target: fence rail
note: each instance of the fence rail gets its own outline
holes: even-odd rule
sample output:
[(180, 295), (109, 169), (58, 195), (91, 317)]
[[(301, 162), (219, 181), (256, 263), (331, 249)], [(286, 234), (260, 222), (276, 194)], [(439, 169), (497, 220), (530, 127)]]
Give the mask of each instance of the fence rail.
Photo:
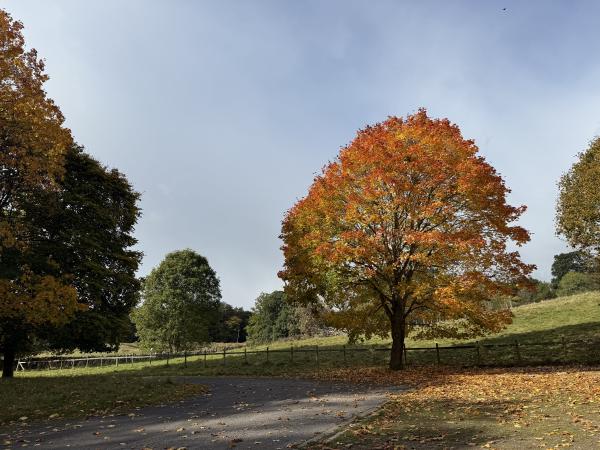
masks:
[[(110, 356), (31, 358), (18, 360), (17, 370), (50, 370), (89, 367), (119, 366), (124, 364), (145, 363), (150, 365), (156, 361), (169, 361), (176, 358), (193, 358), (203, 367), (216, 364), (226, 365), (229, 361), (249, 364), (251, 358), (256, 364), (272, 363), (287, 364), (300, 362), (333, 367), (343, 365), (363, 363), (371, 355), (370, 363), (383, 363), (391, 349), (390, 347), (320, 346), (291, 346), (287, 348), (257, 350), (239, 349), (208, 350), (179, 353), (157, 353), (141, 355), (118, 355)], [(493, 343), (479, 342), (449, 346), (436, 345), (432, 347), (405, 347), (404, 358), (406, 363), (469, 366), (538, 364), (543, 363), (569, 363), (575, 362), (600, 363), (600, 340), (568, 340), (561, 338), (560, 340), (499, 342)]]

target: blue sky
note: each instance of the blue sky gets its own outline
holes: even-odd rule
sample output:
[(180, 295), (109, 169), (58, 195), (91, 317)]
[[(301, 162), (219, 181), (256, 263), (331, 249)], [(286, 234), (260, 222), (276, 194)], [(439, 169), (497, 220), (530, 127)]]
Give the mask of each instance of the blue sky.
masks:
[(512, 190), (510, 202), (529, 206), (521, 223), (532, 232), (532, 240), (521, 252), (526, 261), (538, 265), (537, 277), (548, 280), (553, 256), (567, 246), (553, 234), (557, 180), (600, 129), (600, 35), (598, 2), (506, 1), (375, 1), (217, 0), (213, 1), (153, 0), (0, 0), (0, 5), (24, 23), (27, 42), (47, 60), (48, 92), (60, 106), (77, 141), (99, 160), (124, 172), (142, 195), (143, 215), (135, 231), (145, 256), (140, 274), (145, 274), (170, 251), (189, 247), (205, 255), (220, 277), (224, 301), (249, 308), (258, 294), (282, 286), (275, 275), (283, 264), (278, 237), (283, 213), (306, 193), (314, 175), (365, 125), (427, 107), (431, 116), (446, 117), (459, 125), (465, 137), (474, 139), (489, 162), (497, 168)]

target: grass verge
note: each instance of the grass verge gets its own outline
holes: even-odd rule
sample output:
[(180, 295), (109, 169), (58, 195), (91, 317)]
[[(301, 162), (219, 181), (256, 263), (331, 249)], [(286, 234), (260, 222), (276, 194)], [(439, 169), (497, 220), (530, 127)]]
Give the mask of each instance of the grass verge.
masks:
[(3, 408), (0, 408), (0, 426), (11, 425), (44, 419), (69, 418), (122, 413), (129, 412), (138, 407), (176, 401), (191, 395), (206, 393), (206, 386), (176, 383), (169, 378), (146, 379), (142, 377), (114, 373), (88, 374), (53, 373), (49, 376), (20, 376), (13, 379), (0, 381), (0, 397), (3, 402)]

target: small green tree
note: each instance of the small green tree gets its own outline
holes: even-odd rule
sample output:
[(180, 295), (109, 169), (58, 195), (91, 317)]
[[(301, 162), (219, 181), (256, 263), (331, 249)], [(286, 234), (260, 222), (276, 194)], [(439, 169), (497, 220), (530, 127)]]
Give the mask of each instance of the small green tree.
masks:
[(554, 256), (554, 259), (551, 270), (552, 276), (552, 285), (556, 288), (564, 275), (571, 271), (573, 272), (586, 273), (592, 272), (596, 269), (596, 265), (594, 261), (589, 255), (582, 251), (571, 251), (573, 252), (562, 253)]
[(224, 302), (221, 302), (219, 310), (219, 318), (216, 324), (210, 329), (210, 337), (212, 342), (246, 342), (246, 327), (251, 313), (240, 307), (234, 307)]
[(262, 293), (256, 300), (247, 328), (248, 340), (257, 343), (264, 343), (274, 341), (278, 339), (298, 335), (297, 317), (295, 316), (293, 307), (286, 302), (284, 291), (275, 291), (271, 293)]
[(564, 275), (561, 280), (557, 292), (557, 296), (566, 296), (588, 291), (599, 290), (600, 288), (600, 281), (597, 275), (593, 274), (574, 272), (571, 271)]
[(206, 258), (191, 250), (187, 249), (168, 254), (143, 282), (142, 295), (142, 305), (136, 309), (132, 315), (142, 347), (163, 351), (175, 352), (189, 350), (195, 346), (209, 341), (209, 331), (217, 322), (221, 295), (218, 279), (215, 272), (210, 266)]
[(283, 291), (275, 291), (269, 294), (263, 293), (257, 298), (246, 328), (248, 335), (248, 340), (257, 343), (265, 343), (274, 341), (278, 339), (296, 336), (313, 336), (323, 331), (325, 327), (320, 319), (318, 306), (313, 304), (305, 305), (292, 302)]
[(236, 336), (235, 341), (236, 343), (241, 341), (240, 340), (240, 336), (243, 320), (238, 316), (234, 315), (234, 316), (229, 317), (225, 322), (226, 327)]

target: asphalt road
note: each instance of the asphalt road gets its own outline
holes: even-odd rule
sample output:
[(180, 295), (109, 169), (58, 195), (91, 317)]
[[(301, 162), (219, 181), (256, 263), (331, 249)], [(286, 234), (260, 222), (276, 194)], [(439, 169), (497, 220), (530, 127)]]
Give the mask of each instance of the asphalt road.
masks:
[(386, 387), (276, 378), (186, 377), (186, 381), (208, 385), (211, 393), (172, 404), (138, 409), (133, 414), (91, 418), (66, 422), (55, 421), (23, 427), (0, 437), (0, 442), (12, 442), (4, 448), (35, 447), (45, 449), (77, 448), (82, 449), (217, 449), (235, 448), (240, 449), (284, 449), (304, 445), (310, 448), (310, 439), (318, 439), (333, 434), (338, 427), (347, 423), (357, 416), (364, 415), (384, 402), (392, 389)]

